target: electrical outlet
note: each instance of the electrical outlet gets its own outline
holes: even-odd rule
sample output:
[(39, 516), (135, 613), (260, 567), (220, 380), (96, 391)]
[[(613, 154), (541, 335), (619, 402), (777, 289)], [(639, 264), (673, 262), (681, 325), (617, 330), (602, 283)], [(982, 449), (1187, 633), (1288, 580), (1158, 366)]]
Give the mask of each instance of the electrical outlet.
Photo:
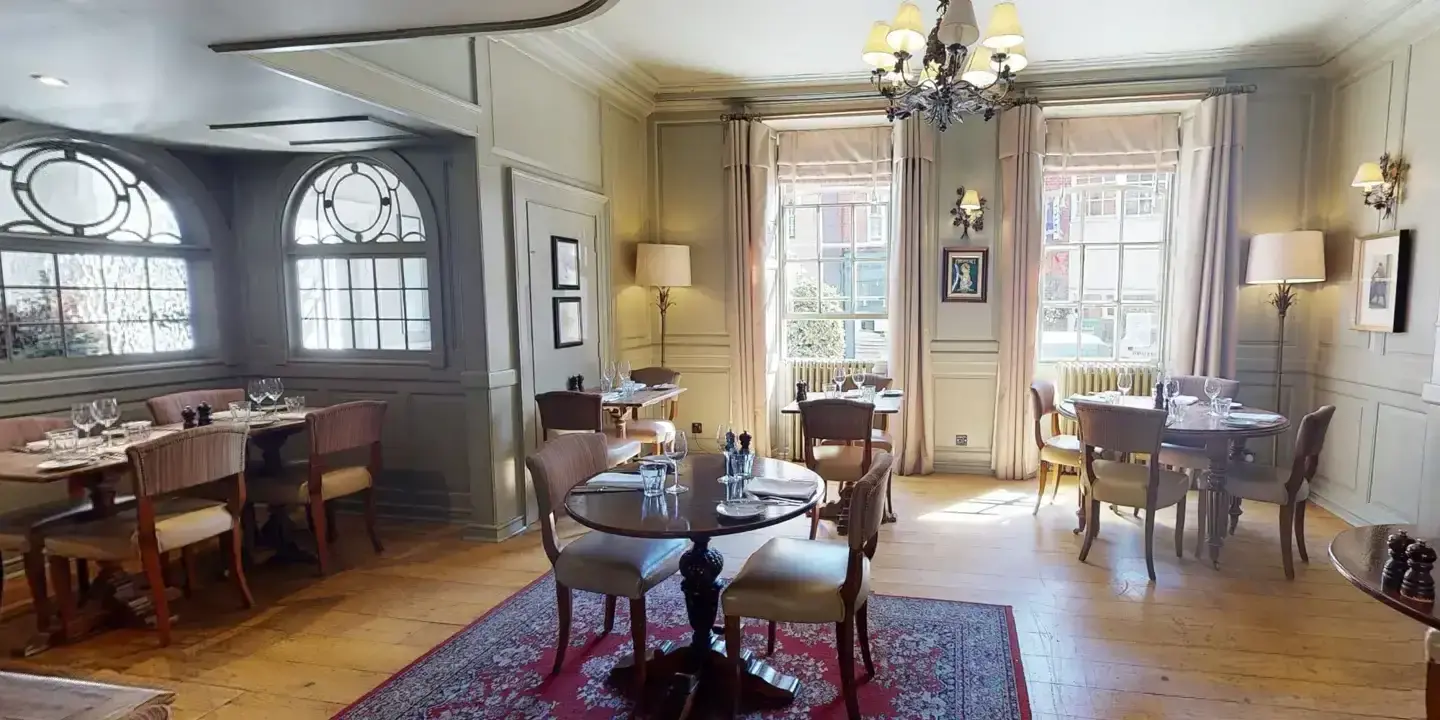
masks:
[(954, 436), (954, 445), (962, 447), (968, 446), (968, 435), (962, 434), (958, 434)]
[(694, 422), (691, 426), (691, 431), (692, 435), (699, 435), (703, 434), (703, 424), (699, 422)]

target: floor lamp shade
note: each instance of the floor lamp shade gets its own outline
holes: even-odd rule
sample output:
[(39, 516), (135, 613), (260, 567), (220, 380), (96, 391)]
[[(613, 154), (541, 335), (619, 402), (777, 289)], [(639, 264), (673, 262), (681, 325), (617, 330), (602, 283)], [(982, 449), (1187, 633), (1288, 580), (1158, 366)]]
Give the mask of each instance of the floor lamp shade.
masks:
[(636, 280), (637, 285), (656, 287), (687, 287), (691, 285), (690, 247), (686, 245), (644, 243), (637, 245)]
[(1251, 239), (1246, 281), (1249, 284), (1290, 284), (1320, 282), (1325, 281), (1324, 236), (1320, 231), (1292, 231), (1257, 235)]

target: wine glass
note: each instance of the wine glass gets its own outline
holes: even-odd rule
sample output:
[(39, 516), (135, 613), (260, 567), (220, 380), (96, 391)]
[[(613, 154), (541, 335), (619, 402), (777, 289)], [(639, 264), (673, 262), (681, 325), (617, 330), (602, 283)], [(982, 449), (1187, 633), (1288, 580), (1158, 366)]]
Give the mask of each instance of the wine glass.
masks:
[(618, 377), (618, 381), (622, 388), (628, 390), (631, 380), (631, 366), (628, 360), (621, 360), (617, 368)]
[(92, 413), (96, 422), (103, 427), (102, 434), (102, 446), (108, 445), (108, 430), (120, 418), (120, 412), (117, 400), (113, 397), (97, 399), (92, 404)]
[(843, 387), (846, 376), (843, 371), (837, 371), (832, 380), (834, 387), (834, 391), (838, 397), (843, 391)]
[(619, 377), (616, 365), (613, 361), (608, 361), (602, 367), (602, 382), (604, 383), (606, 392), (616, 387)]
[(1173, 375), (1167, 375), (1165, 381), (1165, 390), (1168, 398), (1173, 398), (1179, 394), (1179, 380)]
[(675, 477), (674, 483), (664, 491), (669, 494), (679, 494), (687, 492), (689, 488), (679, 485), (679, 466), (688, 453), (688, 442), (687, 433), (678, 430), (669, 448), (665, 451), (665, 456), (670, 459), (674, 467)]
[(1215, 377), (1207, 377), (1204, 384), (1204, 391), (1213, 406), (1215, 400), (1219, 395), (1222, 389), (1220, 379)]
[(726, 438), (730, 430), (730, 426), (726, 423), (718, 423), (715, 435), (717, 443), (717, 451), (722, 452), (726, 451)]
[(247, 384), (247, 394), (254, 406), (262, 406), (263, 401), (266, 396), (265, 383), (263, 379), (256, 378), (251, 380)]
[(270, 400), (274, 409), (278, 409), (278, 404), (284, 393), (284, 388), (282, 380), (278, 377), (274, 377), (269, 379)]
[(88, 437), (91, 428), (98, 425), (95, 416), (93, 403), (88, 402), (73, 404), (71, 408), (71, 421), (80, 437)]
[(1134, 375), (1132, 370), (1128, 368), (1121, 368), (1117, 374), (1117, 389), (1124, 395), (1129, 395), (1134, 386)]

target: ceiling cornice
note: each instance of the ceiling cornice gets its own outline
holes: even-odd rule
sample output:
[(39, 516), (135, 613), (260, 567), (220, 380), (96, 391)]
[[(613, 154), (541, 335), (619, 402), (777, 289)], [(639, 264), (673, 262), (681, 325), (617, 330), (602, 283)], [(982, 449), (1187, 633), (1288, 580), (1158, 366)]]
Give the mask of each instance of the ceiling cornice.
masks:
[(583, 28), (565, 28), (546, 32), (516, 34), (492, 37), (494, 41), (507, 44), (569, 80), (607, 98), (626, 111), (643, 118), (654, 112), (659, 82), (637, 64), (622, 56)]
[(1410, 0), (1405, 6), (1358, 39), (1329, 57), (1323, 66), (1325, 74), (1332, 77), (1344, 77), (1366, 68), (1400, 48), (1405, 47), (1436, 31), (1440, 24), (1440, 0)]

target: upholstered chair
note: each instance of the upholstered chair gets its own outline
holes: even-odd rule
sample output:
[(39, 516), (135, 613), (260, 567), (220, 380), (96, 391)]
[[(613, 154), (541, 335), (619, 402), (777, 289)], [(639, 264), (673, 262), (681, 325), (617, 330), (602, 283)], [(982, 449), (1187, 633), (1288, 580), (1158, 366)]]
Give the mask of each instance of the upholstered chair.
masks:
[(874, 373), (862, 373), (862, 374), (846, 376), (842, 382), (841, 389), (845, 391), (854, 390), (864, 386), (869, 386), (881, 391), (889, 389), (893, 383), (893, 378)]
[[(892, 387), (893, 379), (886, 376), (874, 373), (864, 373), (857, 375), (846, 376), (842, 382), (842, 391), (856, 390), (862, 386), (874, 387), (878, 391), (888, 390)], [(871, 443), (872, 449), (893, 452), (893, 440), (888, 431), (888, 416), (878, 413), (874, 415)]]
[[(1308, 554), (1305, 543), (1304, 522), (1313, 479), (1318, 467), (1319, 457), (1336, 407), (1327, 405), (1307, 414), (1300, 422), (1294, 445), (1291, 465), (1286, 469), (1247, 463), (1234, 463), (1227, 471), (1225, 490), (1233, 498), (1279, 505), (1279, 524), (1283, 565), (1287, 579), (1295, 579), (1292, 552), (1292, 535), (1302, 562), (1308, 563)], [(1205, 514), (1209, 507), (1202, 497), (1200, 526), (1202, 536), (1206, 529)], [(1209, 493), (1202, 474), (1202, 493)]]
[(217, 411), (227, 410), (229, 403), (246, 400), (245, 390), (238, 389), (210, 389), (187, 391), (151, 398), (146, 402), (154, 422), (158, 425), (177, 424), (183, 422), (182, 411), (185, 406), (196, 407), (202, 403), (207, 403)]
[(543, 437), (547, 440), (570, 433), (602, 433), (606, 436), (608, 465), (612, 467), (627, 462), (641, 453), (641, 441), (631, 437), (619, 438), (607, 432), (601, 395), (594, 393), (567, 391), (552, 391), (539, 394), (535, 397)]
[[(848, 512), (850, 532), (847, 544), (780, 537), (769, 540), (744, 563), (743, 567), (722, 593), (721, 603), (725, 621), (727, 655), (733, 659), (737, 682), (744, 667), (741, 651), (743, 617), (769, 621), (767, 653), (774, 653), (777, 622), (836, 624), (841, 684), (849, 719), (859, 719), (853, 656), (857, 630), (867, 676), (874, 676), (868, 629), (869, 570), (876, 549), (891, 477), (892, 455), (882, 452), (877, 455), (863, 478), (855, 485)], [(737, 712), (740, 694), (733, 693)]]
[[(1154, 514), (1160, 508), (1176, 506), (1175, 543), (1177, 557), (1183, 557), (1183, 535), (1186, 499), (1191, 480), (1182, 473), (1162, 469), (1156, 460), (1165, 428), (1167, 411), (1083, 401), (1075, 403), (1082, 447), (1082, 477), (1087, 503), (1086, 533), (1079, 559), (1085, 561), (1099, 529), (1100, 507), (1101, 502), (1145, 510), (1145, 547), (1147, 571), (1152, 583), (1156, 578), (1153, 559)], [(1097, 453), (1102, 447), (1105, 453), (1124, 455), (1147, 454), (1150, 462), (1144, 464), (1098, 458)]]
[[(675, 418), (678, 412), (678, 398), (664, 403), (662, 410), (665, 416), (663, 419), (644, 418), (633, 418), (626, 423), (626, 437), (652, 446), (654, 453), (659, 454), (665, 446), (674, 441), (676, 434)], [(664, 384), (679, 385), (681, 374), (677, 371), (662, 367), (646, 367), (632, 371), (631, 380), (649, 386)]]
[(526, 458), (540, 512), (542, 544), (554, 570), (559, 622), (556, 655), (551, 674), (559, 674), (569, 645), (573, 590), (592, 592), (606, 596), (604, 632), (612, 630), (616, 598), (623, 597), (629, 599), (632, 641), (634, 645), (636, 696), (643, 698), (646, 681), (646, 636), (647, 628), (645, 595), (649, 590), (678, 571), (679, 560), (687, 545), (686, 540), (652, 540), (612, 535), (592, 531), (562, 546), (556, 531), (556, 514), (563, 509), (563, 500), (573, 487), (610, 467), (608, 438), (600, 433), (570, 433), (547, 441), (539, 450)]
[[(1082, 461), (1079, 437), (1060, 433), (1059, 414), (1056, 408), (1056, 388), (1053, 382), (1046, 380), (1036, 380), (1031, 383), (1030, 392), (1035, 435), (1040, 460), (1037, 474), (1038, 484), (1036, 505), (1032, 514), (1038, 514), (1048, 479), (1054, 474), (1054, 488), (1052, 492), (1052, 502), (1059, 488), (1061, 476), (1066, 468), (1078, 473)], [(1044, 429), (1046, 424), (1050, 425), (1048, 435)]]
[(287, 471), (277, 476), (256, 477), (251, 480), (251, 500), (277, 507), (300, 505), (305, 506), (316, 545), (320, 572), (327, 575), (330, 568), (330, 546), (337, 538), (333, 510), (328, 504), (331, 500), (355, 494), (363, 494), (365, 523), (375, 553), (383, 553), (383, 545), (378, 535), (374, 483), (382, 468), (381, 441), (387, 402), (367, 400), (344, 403), (308, 411), (305, 417), (310, 444), (308, 460), (304, 465), (286, 467)]
[[(832, 398), (824, 398), (799, 402), (802, 435), (803, 457), (807, 466), (827, 482), (827, 494), (829, 482), (841, 483), (842, 505), (851, 485), (861, 479), (870, 469), (873, 455), (872, 432), (873, 404), (855, 400)], [(818, 503), (811, 511), (811, 525), (810, 538), (815, 539), (818, 533), (820, 507)], [(842, 513), (838, 528), (842, 535), (845, 531), (847, 520)], [(842, 441), (837, 443), (830, 443), (825, 441)]]
[[(162, 559), (167, 552), (180, 550), (185, 561), (187, 594), (194, 589), (195, 577), (192, 545), (218, 536), (228, 561), (230, 574), (246, 609), (253, 605), (241, 558), (241, 511), (245, 502), (246, 487), (244, 477), (247, 429), (239, 424), (221, 423), (170, 434), (127, 448), (136, 496), (136, 507), (106, 517), (75, 518), (53, 526), (45, 535), (44, 550), (50, 554), (63, 637), (72, 626), (76, 610), (70, 584), (69, 558), (118, 563), (138, 558), (148, 579), (161, 645), (170, 644), (171, 624)], [(180, 495), (185, 488), (225, 479), (232, 493), (227, 503)]]

